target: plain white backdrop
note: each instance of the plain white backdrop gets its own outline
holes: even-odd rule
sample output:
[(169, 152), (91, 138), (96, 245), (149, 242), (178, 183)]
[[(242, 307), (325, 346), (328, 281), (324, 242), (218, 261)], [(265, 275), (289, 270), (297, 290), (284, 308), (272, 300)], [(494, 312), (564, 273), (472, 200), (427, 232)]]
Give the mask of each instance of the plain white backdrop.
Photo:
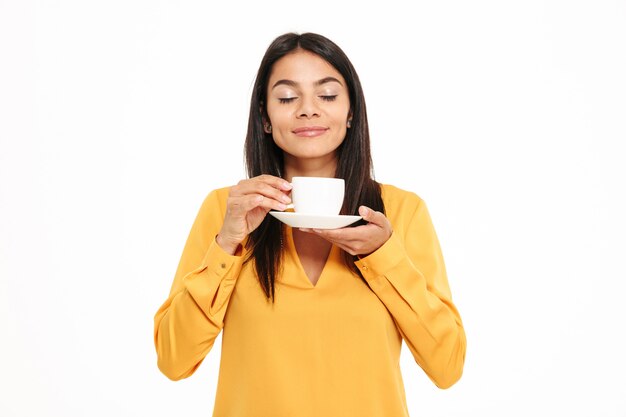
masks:
[(434, 387), (404, 348), (402, 366), (411, 416), (626, 416), (625, 255), (626, 3), (617, 0), (439, 1), (414, 3), (337, 1), (297, 2), (120, 1), (42, 1), (0, 0), (0, 416), (209, 416), (212, 411), (220, 353), (220, 339), (194, 376), (174, 383), (158, 372), (152, 338), (154, 313), (166, 298), (188, 231), (204, 197), (211, 190), (244, 178), (242, 151), (252, 84), (261, 58), (272, 39), (287, 31), (317, 31), (343, 47), (359, 72), (367, 100), (376, 179), (416, 192), (427, 202), (444, 251), (453, 296), (467, 329), (468, 347), (465, 374), (459, 383), (445, 392)]

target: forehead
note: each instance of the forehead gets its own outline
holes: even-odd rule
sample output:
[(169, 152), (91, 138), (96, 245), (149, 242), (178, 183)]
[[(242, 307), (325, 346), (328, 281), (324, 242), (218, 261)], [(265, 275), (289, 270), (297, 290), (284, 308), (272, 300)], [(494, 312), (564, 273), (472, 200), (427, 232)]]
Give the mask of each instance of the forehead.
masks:
[(269, 79), (268, 88), (272, 88), (275, 82), (282, 79), (294, 81), (300, 84), (312, 84), (326, 77), (333, 77), (338, 79), (345, 86), (345, 81), (339, 72), (334, 67), (321, 57), (311, 52), (303, 50), (297, 50), (286, 55), (274, 63)]

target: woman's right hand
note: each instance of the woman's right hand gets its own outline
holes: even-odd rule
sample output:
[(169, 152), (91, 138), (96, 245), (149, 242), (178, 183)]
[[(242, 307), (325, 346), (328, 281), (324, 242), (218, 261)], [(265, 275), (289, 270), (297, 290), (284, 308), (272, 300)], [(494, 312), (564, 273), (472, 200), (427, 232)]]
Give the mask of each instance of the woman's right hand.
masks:
[(228, 196), (225, 219), (216, 241), (227, 253), (234, 254), (241, 243), (248, 235), (259, 226), (269, 211), (273, 209), (283, 211), (291, 201), (287, 194), (292, 188), (291, 184), (282, 178), (269, 175), (262, 175), (249, 179), (243, 180), (231, 188)]

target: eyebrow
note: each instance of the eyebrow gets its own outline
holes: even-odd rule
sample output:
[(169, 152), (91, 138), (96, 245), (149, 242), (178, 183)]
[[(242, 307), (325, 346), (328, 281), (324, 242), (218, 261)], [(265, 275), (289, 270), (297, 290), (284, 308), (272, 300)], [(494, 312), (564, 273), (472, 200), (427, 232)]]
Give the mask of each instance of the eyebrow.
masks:
[[(287, 85), (293, 87), (298, 87), (298, 83), (294, 81), (285, 79), (281, 79), (283, 80), (279, 80), (272, 86), (272, 90), (273, 89), (280, 85)], [(319, 86), (330, 82), (336, 82), (343, 86), (343, 85), (339, 80), (334, 77), (329, 76), (315, 82), (315, 86)]]

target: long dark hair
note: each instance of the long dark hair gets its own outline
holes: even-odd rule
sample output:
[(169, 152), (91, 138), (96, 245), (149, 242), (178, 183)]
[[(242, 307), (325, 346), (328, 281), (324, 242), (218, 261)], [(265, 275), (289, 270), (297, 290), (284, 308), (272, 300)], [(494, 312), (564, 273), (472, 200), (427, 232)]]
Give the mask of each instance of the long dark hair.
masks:
[[(309, 51), (323, 58), (339, 72), (346, 81), (349, 94), (352, 119), (344, 140), (337, 150), (337, 165), (335, 177), (345, 179), (346, 191), (341, 214), (357, 215), (359, 206), (363, 205), (384, 213), (384, 206), (379, 185), (373, 178), (369, 133), (365, 101), (361, 85), (357, 73), (345, 53), (334, 43), (321, 35), (312, 33), (297, 34), (287, 33), (276, 38), (268, 48), (260, 64), (253, 89), (245, 147), (245, 159), (248, 177), (252, 178), (263, 174), (284, 177), (283, 152), (274, 142), (271, 135), (266, 133), (263, 128), (264, 121), (268, 119), (265, 103), (269, 79), (274, 63), (286, 55), (298, 49)], [(275, 293), (274, 288), (276, 279), (281, 269), (283, 252), (282, 247), (285, 231), (280, 222), (272, 216), (266, 216), (261, 225), (250, 234), (245, 244), (250, 253), (246, 261), (254, 259), (255, 268), (261, 285), (268, 299), (274, 301)], [(355, 257), (344, 251), (341, 255), (347, 267), (363, 278), (360, 272), (354, 263)], [(353, 226), (365, 223), (361, 221)]]

